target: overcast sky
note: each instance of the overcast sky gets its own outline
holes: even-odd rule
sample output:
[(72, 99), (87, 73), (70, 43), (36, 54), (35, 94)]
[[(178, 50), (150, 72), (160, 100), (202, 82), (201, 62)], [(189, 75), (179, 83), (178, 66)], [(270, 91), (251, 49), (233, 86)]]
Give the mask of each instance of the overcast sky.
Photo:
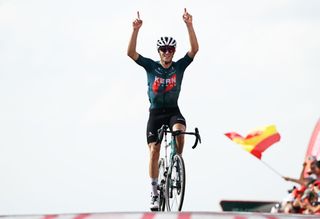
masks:
[(192, 138), (187, 139), (184, 155), (187, 171), (187, 188), (183, 210), (194, 211), (221, 211), (219, 201), (223, 199), (280, 201), (294, 184), (285, 181), (261, 162), (224, 136), (225, 132), (235, 131), (243, 135), (257, 127), (272, 124), (276, 125), (282, 139), (264, 153), (262, 159), (281, 174), (295, 177), (299, 175), (312, 131), (320, 115), (320, 1), (316, 0), (225, 0), (170, 1), (124, 0), (113, 1), (93, 0), (29, 0), (0, 0), (0, 214), (28, 214), (127, 211), (148, 211), (150, 195), (150, 181), (148, 175), (148, 152), (145, 136), (146, 123), (148, 116), (147, 79), (144, 69), (133, 62), (125, 53), (132, 30), (132, 23), (138, 10), (143, 21), (138, 40), (137, 50), (142, 55), (157, 60), (156, 41), (162, 35), (172, 35), (177, 41), (176, 60), (184, 55), (189, 49), (187, 30), (182, 18), (184, 7), (192, 15), (200, 49), (192, 64), (186, 69), (179, 102), (182, 113), (186, 117), (189, 131), (198, 126), (204, 142), (195, 150), (191, 149)]

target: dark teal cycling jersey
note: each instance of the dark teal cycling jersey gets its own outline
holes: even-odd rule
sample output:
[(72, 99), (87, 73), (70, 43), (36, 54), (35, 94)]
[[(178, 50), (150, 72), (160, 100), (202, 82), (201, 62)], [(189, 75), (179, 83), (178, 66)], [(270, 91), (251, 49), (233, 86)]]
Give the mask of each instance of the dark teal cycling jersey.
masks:
[(182, 79), (183, 79), (184, 72), (187, 67), (193, 60), (187, 54), (176, 62), (173, 62), (169, 68), (163, 68), (159, 61), (154, 61), (151, 59), (143, 57), (140, 53), (136, 63), (143, 67), (147, 71), (148, 89), (148, 95), (150, 103), (150, 109), (169, 108), (174, 107), (178, 107), (178, 100), (181, 88)]

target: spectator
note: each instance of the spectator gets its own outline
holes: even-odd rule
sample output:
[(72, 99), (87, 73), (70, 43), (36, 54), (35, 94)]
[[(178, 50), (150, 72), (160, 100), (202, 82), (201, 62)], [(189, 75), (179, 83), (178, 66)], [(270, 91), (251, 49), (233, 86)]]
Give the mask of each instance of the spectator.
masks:
[[(285, 180), (294, 182), (300, 185), (298, 188), (296, 187), (289, 191), (289, 196), (281, 203), (281, 207), (280, 212), (286, 213), (314, 214), (320, 215), (320, 160), (317, 161), (313, 156), (312, 158), (303, 163), (303, 168), (300, 175), (300, 179), (294, 179), (287, 177), (283, 177)], [(306, 171), (306, 166), (309, 165), (309, 169), (310, 170)], [(308, 173), (308, 177), (304, 177), (304, 173)]]
[[(306, 186), (316, 180), (317, 176), (315, 173), (316, 165), (317, 162), (316, 157), (312, 156), (311, 156), (303, 163), (303, 167), (302, 170), (298, 179), (284, 176), (283, 179), (286, 179), (284, 180), (294, 182), (301, 185), (302, 186)], [(306, 171), (309, 176), (305, 177), (305, 173)], [(319, 172), (319, 178), (320, 176), (320, 170)], [(320, 166), (319, 167), (320, 169)]]
[(316, 195), (317, 193), (317, 200), (312, 204), (307, 205), (306, 207), (308, 211), (309, 214), (320, 214), (320, 181), (318, 180), (313, 183), (313, 191)]

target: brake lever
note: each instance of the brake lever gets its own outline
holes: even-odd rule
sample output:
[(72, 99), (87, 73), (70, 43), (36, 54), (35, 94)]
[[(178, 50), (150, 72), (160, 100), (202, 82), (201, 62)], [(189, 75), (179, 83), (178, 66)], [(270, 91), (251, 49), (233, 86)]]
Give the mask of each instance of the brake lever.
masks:
[(194, 146), (193, 145), (192, 149), (195, 149), (199, 141), (199, 143), (201, 143), (201, 139), (198, 128), (195, 128), (195, 136), (196, 138)]

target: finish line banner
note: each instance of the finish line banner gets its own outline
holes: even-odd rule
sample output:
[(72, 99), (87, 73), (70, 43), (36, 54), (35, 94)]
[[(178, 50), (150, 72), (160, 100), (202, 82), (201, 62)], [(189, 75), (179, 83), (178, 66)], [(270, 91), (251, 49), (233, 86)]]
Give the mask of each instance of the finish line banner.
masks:
[(142, 213), (132, 212), (133, 213), (127, 212), (122, 213), (97, 213), (75, 214), (41, 215), (23, 215), (1, 216), (0, 214), (0, 219), (292, 219), (315, 218), (319, 219), (319, 215), (300, 215), (278, 214), (263, 213), (235, 212), (231, 213), (223, 212), (177, 212), (179, 213), (171, 212), (161, 212), (157, 213), (149, 212), (140, 212)]

